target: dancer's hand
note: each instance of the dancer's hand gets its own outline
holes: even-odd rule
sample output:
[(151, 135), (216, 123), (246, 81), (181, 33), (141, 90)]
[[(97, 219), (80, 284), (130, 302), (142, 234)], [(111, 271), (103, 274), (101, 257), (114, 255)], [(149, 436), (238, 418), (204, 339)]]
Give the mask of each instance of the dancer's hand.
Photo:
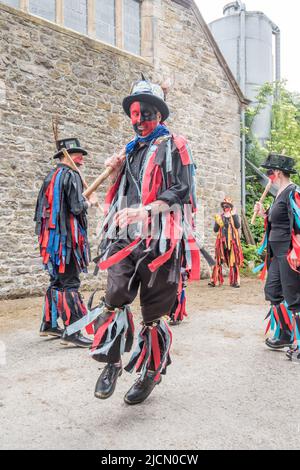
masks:
[(119, 155), (113, 155), (113, 156), (106, 159), (104, 164), (107, 168), (110, 167), (115, 171), (118, 171), (122, 165), (124, 158)]
[(122, 229), (131, 224), (144, 220), (148, 217), (148, 212), (142, 207), (140, 208), (129, 208), (121, 209), (123, 210), (117, 212), (114, 218), (114, 223)]
[(84, 197), (87, 203), (89, 208), (95, 206), (99, 207), (99, 202), (98, 197), (96, 193), (91, 193), (89, 197)]
[(112, 172), (109, 177), (111, 183), (115, 181), (118, 176), (121, 169), (122, 165), (124, 161), (124, 157), (122, 157), (119, 155), (114, 155), (111, 157), (106, 159), (104, 164), (106, 168), (112, 168), (113, 171)]
[(295, 268), (293, 269), (298, 269), (296, 268), (300, 267), (300, 260), (299, 260), (295, 251), (295, 249), (292, 249), (291, 253), (290, 254), (290, 261), (292, 265)]
[(258, 215), (265, 218), (267, 216), (262, 203), (260, 202), (256, 202), (254, 209), (254, 210), (257, 214)]
[(92, 206), (96, 206), (99, 202), (98, 197), (96, 193), (92, 193), (88, 198), (88, 200), (91, 205)]

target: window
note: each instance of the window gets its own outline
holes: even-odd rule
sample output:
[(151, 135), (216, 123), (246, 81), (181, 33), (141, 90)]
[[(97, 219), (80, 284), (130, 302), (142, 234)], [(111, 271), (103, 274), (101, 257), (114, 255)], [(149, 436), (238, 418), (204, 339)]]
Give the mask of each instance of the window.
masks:
[(97, 38), (111, 44), (115, 45), (115, 0), (97, 0), (95, 3), (95, 28), (96, 38)]
[(55, 21), (56, 17), (56, 0), (29, 0), (29, 12), (33, 14), (47, 19), (51, 21)]
[(13, 7), (18, 8), (20, 5), (19, 6), (20, 0), (1, 0), (2, 2), (3, 3)]
[(87, 0), (64, 0), (64, 25), (67, 27), (77, 31), (86, 35), (87, 31)]
[(140, 23), (140, 16), (141, 18), (140, 9), (140, 0), (124, 0), (123, 8), (124, 10), (124, 46), (126, 50), (135, 54), (139, 55), (141, 47), (140, 44), (141, 40)]
[[(118, 47), (136, 55), (141, 55), (142, 45), (142, 29), (149, 30), (152, 35), (151, 16), (151, 1), (147, 2), (144, 8), (142, 0), (0, 0), (0, 4), (3, 3), (16, 8), (20, 8), (24, 12), (32, 14), (58, 24), (63, 27), (69, 28), (90, 37)], [(150, 47), (144, 45), (143, 56), (152, 59), (152, 53)], [(147, 39), (147, 45), (151, 41)]]

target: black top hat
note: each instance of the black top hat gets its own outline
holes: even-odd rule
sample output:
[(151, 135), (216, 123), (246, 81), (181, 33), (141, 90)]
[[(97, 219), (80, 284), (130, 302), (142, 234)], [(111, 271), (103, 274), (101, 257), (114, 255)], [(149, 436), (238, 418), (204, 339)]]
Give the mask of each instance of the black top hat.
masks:
[(82, 153), (83, 155), (87, 155), (87, 151), (80, 147), (80, 143), (78, 139), (74, 138), (70, 138), (66, 139), (62, 139), (56, 142), (57, 152), (55, 154), (53, 158), (59, 158), (64, 155), (62, 149), (66, 149), (67, 150), (69, 154), (76, 153)]
[(297, 172), (294, 168), (295, 164), (295, 160), (292, 158), (287, 156), (274, 153), (270, 153), (265, 163), (261, 165), (263, 168), (276, 170), (275, 169), (283, 171), (290, 174), (296, 174)]
[(133, 102), (137, 101), (142, 102), (146, 102), (155, 106), (162, 116), (162, 121), (165, 121), (169, 116), (169, 109), (164, 99), (164, 94), (163, 90), (159, 85), (153, 84), (149, 81), (145, 79), (142, 74), (142, 79), (134, 83), (132, 87), (131, 94), (123, 99), (123, 108), (126, 114), (130, 117), (130, 107)]

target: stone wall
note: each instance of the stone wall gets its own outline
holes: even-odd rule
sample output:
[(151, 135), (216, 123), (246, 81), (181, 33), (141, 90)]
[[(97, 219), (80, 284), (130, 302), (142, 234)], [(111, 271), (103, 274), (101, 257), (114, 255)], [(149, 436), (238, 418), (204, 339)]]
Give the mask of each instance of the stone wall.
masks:
[[(13, 297), (41, 293), (47, 284), (47, 275), (42, 271), (34, 229), (33, 218), (36, 196), (44, 176), (53, 164), (52, 157), (54, 150), (51, 123), (52, 115), (59, 116), (61, 137), (78, 136), (89, 152), (86, 162), (86, 179), (90, 181), (101, 172), (104, 160), (132, 137), (130, 123), (123, 113), (121, 106), (122, 99), (128, 92), (132, 81), (139, 77), (141, 71), (155, 80), (168, 76), (174, 77), (175, 84), (168, 97), (171, 113), (169, 125), (175, 132), (185, 134), (190, 141), (198, 168), (198, 193), (201, 200), (199, 227), (205, 226), (205, 239), (212, 252), (214, 237), (212, 233), (213, 215), (225, 195), (231, 195), (239, 206), (240, 194), (239, 118), (240, 102), (227, 77), (193, 10), (170, 0), (153, 0), (153, 62), (137, 57), (26, 14), (0, 5), (0, 146), (1, 150), (0, 169), (0, 254), (0, 297)], [(90, 211), (90, 236), (94, 254), (96, 245), (95, 229), (99, 216), (94, 209)], [(90, 274), (84, 280), (84, 286), (94, 287), (100, 282)]]

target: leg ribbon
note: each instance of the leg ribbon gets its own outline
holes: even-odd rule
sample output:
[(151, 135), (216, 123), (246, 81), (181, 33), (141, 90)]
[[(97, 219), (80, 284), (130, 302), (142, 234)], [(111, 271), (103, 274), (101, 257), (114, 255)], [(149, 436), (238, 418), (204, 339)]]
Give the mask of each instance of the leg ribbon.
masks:
[[(62, 290), (50, 287), (47, 290), (45, 297), (43, 311), (43, 320), (50, 323), (53, 328), (57, 327), (57, 320), (59, 316), (64, 323), (65, 326), (68, 326), (74, 322), (76, 322), (82, 318), (87, 314), (87, 309), (80, 294), (77, 290), (67, 289)], [(88, 333), (93, 334), (90, 329)]]
[(134, 326), (132, 313), (128, 305), (121, 308), (117, 308), (113, 310), (108, 310), (103, 301), (103, 304), (97, 308), (102, 311), (95, 323), (95, 334), (91, 352), (90, 353), (91, 356), (103, 355), (108, 357), (115, 346), (117, 341), (120, 342), (120, 356), (122, 356), (124, 352), (130, 352), (133, 342)]
[(139, 334), (137, 341), (137, 346), (128, 364), (125, 368), (126, 371), (132, 373), (135, 367), (137, 372), (140, 372), (142, 380), (146, 375), (147, 371), (152, 370), (156, 372), (154, 379), (156, 381), (160, 380), (160, 375), (166, 373), (166, 367), (171, 363), (170, 356), (170, 349), (172, 341), (172, 334), (165, 320), (162, 318), (149, 325), (145, 324)]
[(282, 331), (287, 331), (292, 333), (293, 327), (293, 317), (292, 313), (288, 308), (288, 307), (285, 301), (279, 305), (272, 305), (266, 319), (269, 319), (265, 334), (267, 334), (270, 330), (274, 332), (274, 338), (279, 339)]

